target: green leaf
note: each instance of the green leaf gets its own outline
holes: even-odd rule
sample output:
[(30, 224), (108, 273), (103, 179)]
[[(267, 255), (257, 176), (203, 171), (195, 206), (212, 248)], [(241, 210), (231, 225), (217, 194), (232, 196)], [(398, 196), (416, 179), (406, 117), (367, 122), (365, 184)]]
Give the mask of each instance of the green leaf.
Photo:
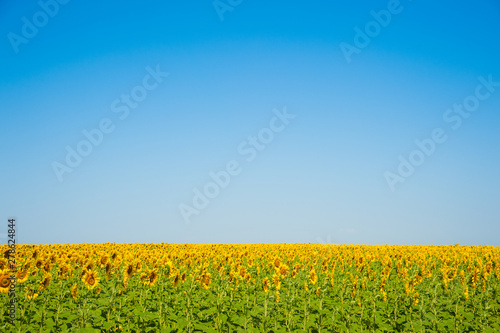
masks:
[(102, 325), (104, 329), (109, 329), (115, 326), (116, 325), (112, 322), (104, 322), (104, 324)]

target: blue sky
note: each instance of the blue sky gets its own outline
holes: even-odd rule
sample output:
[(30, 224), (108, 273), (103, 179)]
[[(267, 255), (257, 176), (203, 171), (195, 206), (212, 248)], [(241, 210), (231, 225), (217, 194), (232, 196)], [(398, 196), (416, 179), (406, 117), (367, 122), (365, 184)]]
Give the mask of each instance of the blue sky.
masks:
[[(437, 244), (500, 245), (500, 159), (498, 146), (500, 142), (500, 5), (494, 0), (465, 4), (449, 1), (437, 3), (428, 0), (311, 2), (213, 1), (40, 1), (3, 1), (0, 5), (0, 97), (2, 104), (0, 127), (0, 216), (6, 227), (0, 234), (5, 239), (8, 217), (17, 218), (19, 243), (146, 242), (211, 243), (303, 242), (373, 244)], [(68, 148), (77, 153), (72, 167), (67, 162)], [(218, 185), (209, 174), (224, 172)], [(94, 132), (94, 145), (81, 131)], [(427, 150), (416, 145), (415, 140), (426, 143)], [(346, 55), (346, 45), (357, 51)], [(225, 170), (232, 163), (232, 175)]]

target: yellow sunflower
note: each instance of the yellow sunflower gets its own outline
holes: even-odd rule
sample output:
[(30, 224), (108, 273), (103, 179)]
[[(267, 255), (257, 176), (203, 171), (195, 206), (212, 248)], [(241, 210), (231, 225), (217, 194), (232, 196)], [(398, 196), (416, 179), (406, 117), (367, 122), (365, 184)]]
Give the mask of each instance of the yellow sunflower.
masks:
[(151, 287), (152, 286), (155, 284), (158, 279), (158, 274), (157, 269), (152, 269), (151, 271), (150, 269), (148, 276), (147, 285)]
[(40, 283), (39, 289), (40, 291), (44, 291), (49, 285), (52, 279), (52, 277), (50, 273), (46, 273), (43, 278), (41, 282)]
[(140, 280), (142, 284), (146, 284), (147, 283), (146, 281), (148, 277), (148, 273), (144, 272), (142, 272), (140, 276)]
[(82, 282), (88, 287), (86, 288), (92, 289), (99, 285), (99, 283), (100, 279), (98, 274), (97, 271), (91, 270), (87, 270), (82, 278)]
[(39, 294), (34, 292), (29, 292), (27, 293), (26, 294), (26, 298), (31, 301), (32, 300), (33, 300), (38, 297)]
[(3, 270), (1, 271), (0, 272), (0, 292), (4, 293), (8, 293), (11, 283), (11, 281), (9, 273), (7, 270)]
[(74, 301), (78, 296), (78, 288), (76, 283), (74, 283), (71, 289), (71, 295)]
[(207, 290), (210, 289), (209, 285), (211, 281), (211, 274), (207, 272), (204, 272), (201, 277), (200, 282), (201, 287)]
[(29, 272), (29, 267), (28, 269), (24, 269), (17, 272), (16, 274), (17, 278), (16, 282), (19, 283), (23, 283), (27, 281), (30, 275)]
[(110, 262), (107, 262), (105, 266), (105, 274), (107, 279), (109, 279), (112, 271), (112, 267)]
[(279, 278), (279, 275), (275, 274), (273, 276), (273, 284), (275, 285), (276, 289), (276, 290), (280, 290), (281, 284), (281, 282)]
[(35, 267), (38, 269), (40, 269), (43, 265), (43, 260), (41, 259), (37, 259), (35, 263)]
[(106, 265), (108, 263), (109, 259), (107, 255), (103, 255), (100, 260), (100, 262), (101, 266)]
[(59, 266), (59, 270), (58, 275), (59, 273), (59, 278), (63, 279), (66, 278), (67, 275), (69, 271), (69, 266), (65, 263), (64, 263)]
[(314, 269), (313, 268), (310, 272), (309, 276), (310, 282), (313, 286), (314, 285), (317, 283), (317, 277), (316, 273)]
[(0, 258), (0, 271), (7, 269), (8, 263), (8, 261), (4, 258)]
[(126, 279), (128, 279), (133, 275), (134, 271), (134, 265), (131, 263), (129, 263), (126, 267), (126, 269), (124, 273), (125, 276), (123, 277)]
[(285, 278), (288, 274), (289, 270), (289, 266), (285, 264), (281, 264), (279, 268), (279, 271), (280, 275), (285, 276)]
[(177, 287), (178, 284), (180, 279), (179, 274), (179, 272), (177, 272), (173, 278), (173, 281), (172, 282), (174, 287)]
[(269, 284), (270, 286), (269, 280), (266, 276), (263, 281), (263, 288), (266, 293), (269, 291)]
[(95, 264), (92, 260), (90, 260), (86, 263), (85, 268), (85, 270), (94, 270)]

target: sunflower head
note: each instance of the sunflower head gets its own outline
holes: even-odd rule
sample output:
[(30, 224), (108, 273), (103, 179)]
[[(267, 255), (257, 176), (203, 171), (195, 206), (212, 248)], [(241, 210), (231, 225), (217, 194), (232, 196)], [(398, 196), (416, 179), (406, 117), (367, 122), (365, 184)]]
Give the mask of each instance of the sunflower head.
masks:
[(148, 277), (148, 284), (149, 286), (153, 286), (156, 282), (158, 279), (158, 273), (156, 269), (154, 269), (150, 271)]
[(200, 279), (200, 283), (201, 287), (207, 290), (210, 289), (209, 285), (211, 281), (211, 274), (207, 272), (203, 272)]
[(23, 283), (27, 281), (30, 275), (29, 273), (29, 269), (25, 270), (21, 270), (16, 273), (17, 278), (16, 282), (19, 283)]
[(67, 275), (69, 271), (69, 266), (65, 263), (64, 263), (59, 266), (59, 278), (63, 278), (64, 279)]
[(34, 292), (29, 292), (27, 293), (26, 294), (26, 298), (31, 301), (32, 300), (33, 300), (38, 297), (39, 294)]
[(76, 283), (74, 283), (71, 289), (71, 295), (74, 301), (78, 296), (78, 288)]
[(100, 264), (102, 265), (106, 265), (108, 263), (109, 259), (107, 255), (103, 255), (100, 260)]
[(266, 276), (263, 281), (263, 288), (266, 293), (269, 291), (269, 280)]
[(174, 287), (177, 287), (178, 284), (180, 279), (178, 271), (175, 275), (174, 277), (173, 275), (173, 280), (172, 282)]
[(0, 271), (7, 269), (8, 261), (4, 258), (0, 258)]
[(126, 278), (130, 278), (133, 275), (134, 271), (134, 265), (131, 263), (129, 263), (126, 267), (125, 273), (126, 277)]
[(281, 286), (281, 282), (278, 274), (274, 274), (273, 277), (273, 283), (275, 286), (277, 291), (278, 290), (279, 290)]
[(9, 273), (7, 270), (3, 270), (1, 271), (0, 272), (0, 292), (3, 293), (8, 293), (11, 283), (11, 281)]
[(289, 266), (285, 264), (281, 264), (279, 267), (279, 274), (283, 276), (287, 276), (289, 271)]
[(111, 274), (112, 268), (112, 267), (110, 262), (107, 262), (105, 266), (105, 274), (107, 279), (109, 279)]
[(47, 260), (43, 267), (43, 270), (48, 273), (48, 271), (49, 273), (52, 267), (52, 264), (50, 260)]
[(89, 260), (85, 265), (85, 269), (88, 270), (93, 270), (95, 266), (95, 263), (91, 260)]
[(97, 271), (93, 270), (87, 270), (82, 278), (82, 282), (88, 287), (86, 288), (92, 289), (98, 286), (100, 281), (99, 275), (98, 275)]
[(142, 265), (141, 261), (137, 261), (136, 263), (135, 261), (134, 267), (134, 271), (139, 272), (143, 271), (142, 270)]
[(313, 268), (310, 272), (309, 277), (310, 282), (313, 286), (314, 285), (317, 283), (317, 277), (316, 273), (314, 269)]
[(42, 291), (46, 289), (49, 285), (52, 279), (52, 277), (50, 273), (46, 273), (43, 278), (41, 282), (40, 283), (39, 290)]
[(273, 263), (275, 268), (278, 268), (280, 266), (281, 262), (280, 258), (278, 257), (275, 258)]

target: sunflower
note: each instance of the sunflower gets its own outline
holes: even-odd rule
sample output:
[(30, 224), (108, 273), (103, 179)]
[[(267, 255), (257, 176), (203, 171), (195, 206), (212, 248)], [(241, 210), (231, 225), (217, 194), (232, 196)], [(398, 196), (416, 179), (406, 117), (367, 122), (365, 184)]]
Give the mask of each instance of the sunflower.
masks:
[(52, 267), (52, 264), (50, 260), (47, 260), (43, 267), (43, 270), (48, 273), (48, 271), (49, 273)]
[(280, 258), (277, 257), (275, 258), (273, 263), (275, 268), (278, 268), (280, 266), (281, 262)]
[(0, 272), (0, 292), (4, 293), (8, 293), (11, 283), (11, 281), (9, 273), (7, 270), (3, 270), (1, 271)]
[(43, 260), (41, 259), (37, 259), (35, 263), (35, 267), (38, 269), (40, 269), (43, 265)]
[(74, 301), (78, 296), (78, 288), (76, 283), (74, 283), (71, 289), (71, 295)]
[(33, 300), (38, 297), (39, 294), (34, 292), (29, 292), (27, 293), (26, 294), (26, 298), (31, 301), (32, 300)]
[(49, 285), (52, 279), (52, 277), (50, 273), (46, 273), (43, 278), (41, 282), (40, 283), (39, 289), (40, 291), (44, 291)]
[(8, 261), (4, 258), (0, 258), (0, 271), (5, 270), (3, 269), (7, 269)]
[(134, 265), (131, 263), (129, 263), (126, 268), (125, 273), (124, 271), (125, 279), (129, 280), (128, 279), (133, 275), (134, 271)]
[(135, 265), (134, 270), (134, 271), (139, 272), (143, 271), (142, 270), (142, 263), (139, 261), (138, 261), (133, 265)]
[(308, 284), (306, 283), (304, 283), (304, 288), (307, 292), (309, 289)]
[(29, 267), (28, 269), (24, 269), (17, 272), (16, 275), (17, 279), (16, 280), (17, 283), (23, 283), (27, 281), (29, 277)]
[(111, 274), (112, 268), (112, 267), (110, 262), (107, 262), (105, 266), (105, 274), (107, 279), (109, 279)]
[(148, 274), (146, 272), (142, 272), (140, 276), (140, 281), (142, 284), (146, 284), (147, 283), (146, 281), (148, 277)]
[(149, 271), (148, 278), (148, 286), (150, 286), (150, 287), (154, 285), (158, 279), (158, 274), (157, 269), (153, 269)]
[(49, 260), (53, 265), (57, 260), (57, 255), (53, 254), (52, 254), (49, 259)]
[(103, 255), (100, 260), (100, 264), (102, 265), (106, 265), (108, 263), (109, 259), (107, 255)]
[(186, 272), (183, 272), (181, 276), (181, 281), (184, 283), (185, 282), (187, 277)]
[(209, 285), (211, 281), (211, 274), (207, 272), (203, 272), (201, 277), (200, 282), (201, 287), (207, 290), (210, 289)]
[(273, 284), (275, 285), (276, 289), (276, 290), (280, 290), (281, 284), (281, 282), (279, 278), (279, 275), (275, 274), (273, 276)]
[(86, 271), (87, 270), (94, 270), (95, 264), (92, 260), (89, 260), (84, 267)]
[(66, 263), (62, 263), (59, 267), (59, 278), (60, 278), (64, 279), (67, 275), (69, 271), (69, 267)]
[(179, 272), (177, 272), (173, 278), (173, 281), (172, 282), (174, 287), (177, 287), (178, 283), (180, 279), (179, 276)]
[(97, 271), (93, 270), (87, 270), (82, 278), (82, 282), (88, 287), (86, 288), (92, 289), (99, 285), (100, 278), (99, 277)]
[(285, 264), (281, 264), (279, 267), (279, 274), (286, 277), (288, 274), (289, 270), (289, 266)]
[(313, 268), (310, 272), (309, 276), (310, 282), (313, 286), (314, 285), (317, 283), (317, 277), (316, 273), (314, 269)]
[(266, 276), (263, 281), (263, 288), (266, 293), (269, 291), (269, 284), (270, 286), (269, 280)]

